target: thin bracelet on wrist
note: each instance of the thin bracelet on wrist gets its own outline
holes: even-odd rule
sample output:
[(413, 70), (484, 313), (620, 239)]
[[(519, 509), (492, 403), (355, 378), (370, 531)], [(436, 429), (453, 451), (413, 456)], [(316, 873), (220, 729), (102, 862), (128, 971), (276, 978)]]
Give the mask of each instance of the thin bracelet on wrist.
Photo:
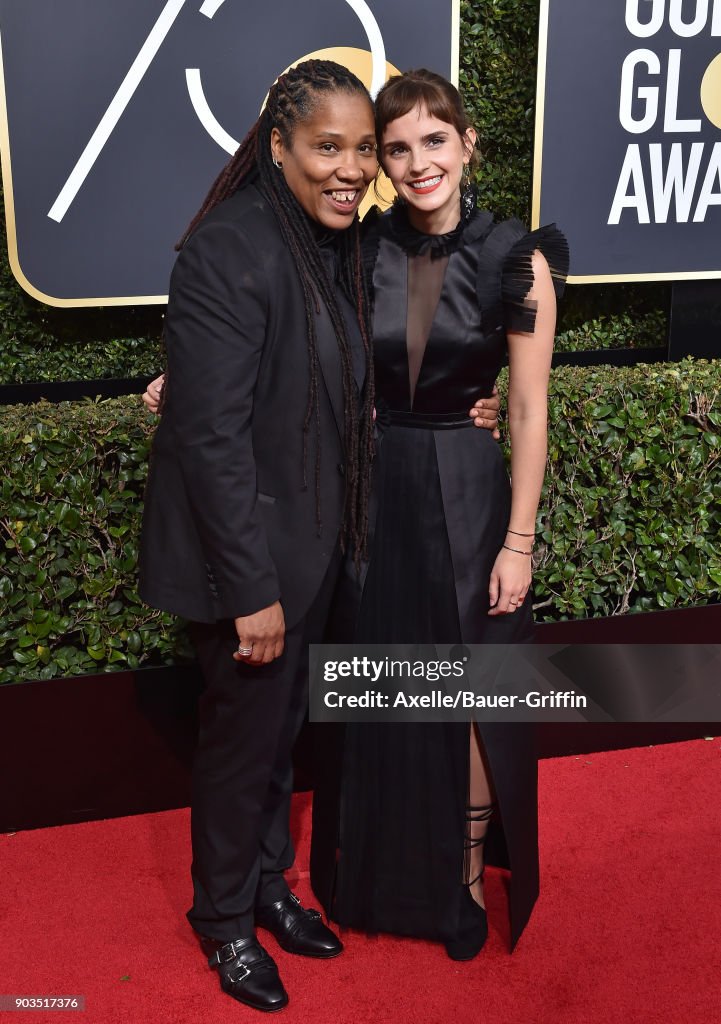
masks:
[(502, 547), (507, 550), (524, 555), (530, 556), (534, 555), (532, 551), (526, 551), (504, 544), (503, 543)]
[(507, 532), (518, 536), (527, 537), (535, 537), (535, 533), (524, 533), (507, 528)]

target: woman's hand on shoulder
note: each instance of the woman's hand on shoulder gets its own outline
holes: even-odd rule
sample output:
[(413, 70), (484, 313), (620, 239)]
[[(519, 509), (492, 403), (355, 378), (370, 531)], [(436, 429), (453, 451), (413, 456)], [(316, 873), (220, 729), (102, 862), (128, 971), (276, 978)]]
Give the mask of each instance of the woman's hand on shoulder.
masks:
[[(489, 587), (490, 608), (488, 614), (492, 616), (512, 613), (521, 606), (531, 585), (532, 573), (532, 557), (526, 553), (529, 549), (527, 544), (516, 544), (511, 540), (507, 540), (508, 547), (501, 548), (493, 567), (490, 578)], [(519, 550), (508, 550), (516, 546)]]
[(145, 391), (142, 396), (142, 400), (148, 410), (152, 413), (157, 414), (159, 408), (166, 376), (162, 374), (149, 383)]
[(491, 430), (495, 440), (500, 440), (500, 433), (498, 427), (498, 416), (500, 408), (500, 399), (497, 388), (494, 384), (491, 397), (479, 398), (468, 413), (476, 427)]

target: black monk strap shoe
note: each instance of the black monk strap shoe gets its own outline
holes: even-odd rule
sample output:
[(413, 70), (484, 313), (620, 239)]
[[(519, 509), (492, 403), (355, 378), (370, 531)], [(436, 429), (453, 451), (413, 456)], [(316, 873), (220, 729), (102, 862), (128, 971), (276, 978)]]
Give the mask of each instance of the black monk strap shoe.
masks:
[(208, 965), (217, 970), (222, 990), (238, 1001), (255, 1009), (266, 1011), (280, 1010), (288, 1004), (288, 996), (280, 978), (276, 964), (254, 935), (227, 943), (201, 936), (201, 946), (208, 957)]
[(296, 896), (291, 893), (281, 900), (264, 907), (256, 908), (255, 915), (255, 924), (269, 931), (274, 936), (281, 948), (291, 953), (321, 958), (330, 958), (339, 955), (343, 950), (343, 946), (339, 938), (324, 924), (318, 911), (310, 909), (304, 909)]

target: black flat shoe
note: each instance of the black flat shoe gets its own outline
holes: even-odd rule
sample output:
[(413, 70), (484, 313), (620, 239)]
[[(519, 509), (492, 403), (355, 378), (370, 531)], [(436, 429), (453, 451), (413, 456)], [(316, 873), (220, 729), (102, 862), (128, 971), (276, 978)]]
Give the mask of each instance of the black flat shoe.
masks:
[(480, 953), (486, 941), (488, 934), (488, 923), (485, 909), (475, 902), (469, 892), (468, 897), (473, 903), (473, 908), (470, 907), (466, 920), (455, 936), (445, 942), (445, 948), (448, 955), (452, 960), (459, 961), (471, 960)]
[[(488, 936), (488, 922), (486, 910), (475, 901), (470, 890), (472, 886), (483, 879), (485, 869), (483, 865), (475, 878), (470, 878), (472, 850), (484, 845), (488, 823), (494, 811), (494, 804), (478, 806), (467, 806), (466, 811), (467, 832), (464, 842), (464, 874), (467, 880), (463, 884), (463, 898), (458, 929), (456, 934), (445, 942), (446, 952), (451, 959), (458, 961), (472, 960), (483, 948)], [(473, 835), (473, 826), (476, 822), (482, 829), (482, 834)]]
[(304, 909), (295, 895), (290, 893), (285, 898), (267, 906), (256, 908), (255, 915), (256, 925), (270, 931), (281, 947), (287, 952), (319, 958), (330, 958), (339, 955), (343, 950), (343, 946), (339, 938), (324, 924), (318, 911), (310, 909)]
[(217, 970), (222, 990), (241, 1003), (258, 1010), (269, 1012), (279, 1010), (288, 1005), (288, 995), (280, 979), (276, 963), (260, 944), (255, 936), (239, 939), (228, 943), (200, 936), (201, 945), (208, 958), (209, 967)]

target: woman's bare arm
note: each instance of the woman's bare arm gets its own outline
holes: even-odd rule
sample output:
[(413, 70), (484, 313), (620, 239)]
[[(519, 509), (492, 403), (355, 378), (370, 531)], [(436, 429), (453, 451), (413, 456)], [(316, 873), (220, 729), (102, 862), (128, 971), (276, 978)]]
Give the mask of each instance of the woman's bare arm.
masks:
[(531, 582), (531, 558), (527, 553), (532, 547), (538, 505), (545, 471), (547, 448), (547, 396), (556, 320), (556, 301), (551, 275), (545, 258), (538, 251), (533, 255), (534, 284), (527, 298), (538, 305), (534, 333), (508, 333), (509, 367), (508, 416), (511, 447), (512, 502), (508, 533), (491, 575), (490, 594), (492, 607), (489, 614), (502, 614), (515, 609), (513, 602), (522, 603)]

